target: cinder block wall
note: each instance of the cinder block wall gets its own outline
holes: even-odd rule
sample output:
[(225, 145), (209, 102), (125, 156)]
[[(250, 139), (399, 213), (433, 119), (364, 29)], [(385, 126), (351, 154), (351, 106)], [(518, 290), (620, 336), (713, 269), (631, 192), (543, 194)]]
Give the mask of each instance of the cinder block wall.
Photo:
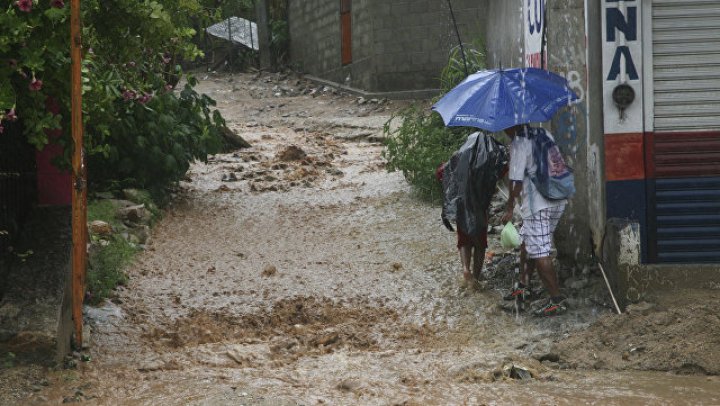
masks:
[(290, 55), (291, 63), (301, 71), (331, 80), (340, 82), (344, 80), (341, 69), (341, 40), (339, 8), (340, 0), (290, 0), (288, 6), (289, 31), (290, 35)]
[[(303, 72), (372, 92), (382, 92), (439, 88), (439, 75), (447, 62), (449, 50), (458, 43), (446, 1), (427, 0), (399, 1), (370, 0), (353, 2), (352, 18), (353, 52), (353, 64), (343, 67), (340, 63), (340, 0), (290, 0), (289, 7), (291, 50), (291, 61)], [(452, 0), (462, 40), (469, 43), (480, 37), (485, 28), (486, 0)]]

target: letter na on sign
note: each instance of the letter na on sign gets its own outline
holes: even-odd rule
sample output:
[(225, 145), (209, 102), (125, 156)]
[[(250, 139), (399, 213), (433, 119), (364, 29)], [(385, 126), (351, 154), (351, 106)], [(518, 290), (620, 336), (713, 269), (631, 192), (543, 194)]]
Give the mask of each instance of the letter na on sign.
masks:
[[(626, 42), (630, 42), (637, 41), (638, 14), (636, 6), (627, 7), (625, 15), (619, 8), (614, 8), (610, 7), (605, 10), (606, 14), (606, 42), (616, 42), (617, 36), (615, 31), (619, 31), (624, 37)], [(607, 78), (607, 81), (616, 80), (621, 70), (621, 59), (625, 57), (625, 72), (630, 80), (638, 80), (639, 78), (630, 48), (624, 45), (616, 47), (610, 71)], [(607, 0), (608, 3), (617, 3), (617, 0)]]

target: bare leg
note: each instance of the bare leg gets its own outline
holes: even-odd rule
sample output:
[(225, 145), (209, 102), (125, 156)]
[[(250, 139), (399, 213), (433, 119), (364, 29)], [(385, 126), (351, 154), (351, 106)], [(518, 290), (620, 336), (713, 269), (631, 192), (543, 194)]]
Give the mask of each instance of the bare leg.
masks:
[(471, 270), (472, 246), (461, 246), (459, 249), (459, 253), (461, 262), (463, 269), (463, 276), (466, 282), (471, 282), (473, 278), (472, 275)]
[(523, 284), (524, 286), (529, 287), (531, 277), (533, 272), (535, 268), (535, 260), (529, 259), (524, 242), (521, 246), (520, 259), (520, 269), (519, 282)]
[(476, 280), (480, 280), (482, 276), (482, 271), (484, 263), (485, 257), (486, 247), (479, 244), (475, 246), (473, 256), (473, 263), (472, 270), (473, 276)]
[(551, 259), (548, 255), (548, 257), (539, 258), (534, 260), (539, 275), (545, 287), (548, 291), (551, 297), (555, 297), (560, 296), (560, 292), (558, 280), (557, 275), (553, 268)]

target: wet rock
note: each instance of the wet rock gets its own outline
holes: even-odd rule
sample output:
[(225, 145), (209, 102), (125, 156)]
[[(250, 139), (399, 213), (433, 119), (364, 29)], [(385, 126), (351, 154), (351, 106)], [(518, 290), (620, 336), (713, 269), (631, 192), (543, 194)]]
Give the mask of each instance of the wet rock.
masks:
[(277, 159), (284, 161), (299, 161), (305, 159), (307, 155), (304, 150), (299, 147), (294, 145), (290, 145), (282, 151), (277, 154)]
[(265, 267), (262, 272), (262, 276), (267, 277), (273, 276), (277, 274), (277, 269), (276, 267), (272, 265), (269, 265)]
[(130, 235), (134, 236), (137, 240), (136, 244), (147, 244), (150, 239), (150, 227), (146, 225), (142, 225), (137, 227), (130, 230)]
[(560, 358), (559, 354), (553, 352), (549, 352), (547, 353), (543, 353), (532, 355), (534, 356), (532, 357), (541, 362), (546, 361), (555, 362), (559, 362)]
[(103, 236), (107, 236), (111, 235), (113, 231), (112, 227), (109, 223), (98, 220), (90, 222), (89, 227), (90, 233), (93, 234)]
[(146, 224), (150, 222), (150, 215), (145, 208), (145, 204), (136, 205), (117, 209), (117, 215), (121, 220), (137, 224), (141, 223)]
[(123, 195), (127, 200), (138, 203), (147, 200), (147, 192), (143, 190), (137, 189), (127, 188), (129, 189), (123, 189)]
[(532, 373), (527, 369), (523, 367), (513, 365), (509, 370), (507, 376), (513, 379), (524, 380), (529, 380), (533, 378)]
[(220, 133), (223, 138), (224, 142), (228, 149), (234, 149), (249, 148), (252, 146), (247, 141), (236, 133), (236, 132), (225, 126), (222, 126)]
[(231, 172), (231, 173), (222, 175), (221, 181), (226, 182), (235, 182), (239, 180), (235, 174), (236, 173)]
[(643, 302), (645, 301), (629, 305), (626, 310), (626, 313), (630, 314), (634, 314), (649, 315), (655, 309), (655, 305), (653, 303)]

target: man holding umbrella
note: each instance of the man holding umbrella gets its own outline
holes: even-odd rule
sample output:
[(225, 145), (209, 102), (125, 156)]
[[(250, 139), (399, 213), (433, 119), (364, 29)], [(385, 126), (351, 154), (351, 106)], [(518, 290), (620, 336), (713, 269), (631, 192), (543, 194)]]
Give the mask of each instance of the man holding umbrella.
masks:
[(524, 297), (529, 284), (532, 269), (536, 269), (544, 286), (550, 294), (550, 300), (533, 314), (537, 316), (554, 316), (566, 312), (566, 299), (560, 293), (558, 280), (550, 255), (553, 234), (568, 202), (564, 199), (550, 200), (538, 191), (530, 176), (538, 170), (534, 157), (534, 143), (531, 137), (540, 135), (542, 131), (547, 137), (552, 137), (542, 129), (519, 125), (505, 129), (505, 133), (511, 138), (510, 167), (508, 176), (511, 182), (510, 191), (505, 213), (501, 220), (503, 224), (512, 220), (515, 205), (518, 198), (522, 197), (521, 209), (523, 224), (520, 233), (522, 238), (521, 253), (521, 271), (519, 281), (511, 296), (520, 295), (520, 298)]
[(531, 179), (537, 169), (533, 155), (536, 145), (537, 136), (547, 136), (554, 143), (551, 136), (541, 128), (532, 128), (527, 124), (549, 121), (557, 110), (578, 100), (577, 95), (569, 89), (565, 78), (545, 70), (533, 68), (482, 70), (471, 75), (444, 96), (433, 106), (433, 110), (439, 113), (447, 126), (467, 126), (476, 127), (492, 132), (504, 131), (512, 138), (509, 176), (512, 183), (511, 191), (503, 221), (510, 221), (517, 198), (522, 198), (521, 208), (524, 222), (521, 232), (523, 239), (521, 256), (522, 268), (519, 293), (524, 296), (524, 287), (529, 281), (529, 272), (533, 266), (537, 269), (543, 283), (550, 294), (550, 298), (546, 305), (534, 313), (540, 316), (553, 316), (565, 311), (565, 299), (560, 295), (558, 281), (549, 255), (552, 235), (565, 207), (566, 199), (548, 199), (540, 194)]

